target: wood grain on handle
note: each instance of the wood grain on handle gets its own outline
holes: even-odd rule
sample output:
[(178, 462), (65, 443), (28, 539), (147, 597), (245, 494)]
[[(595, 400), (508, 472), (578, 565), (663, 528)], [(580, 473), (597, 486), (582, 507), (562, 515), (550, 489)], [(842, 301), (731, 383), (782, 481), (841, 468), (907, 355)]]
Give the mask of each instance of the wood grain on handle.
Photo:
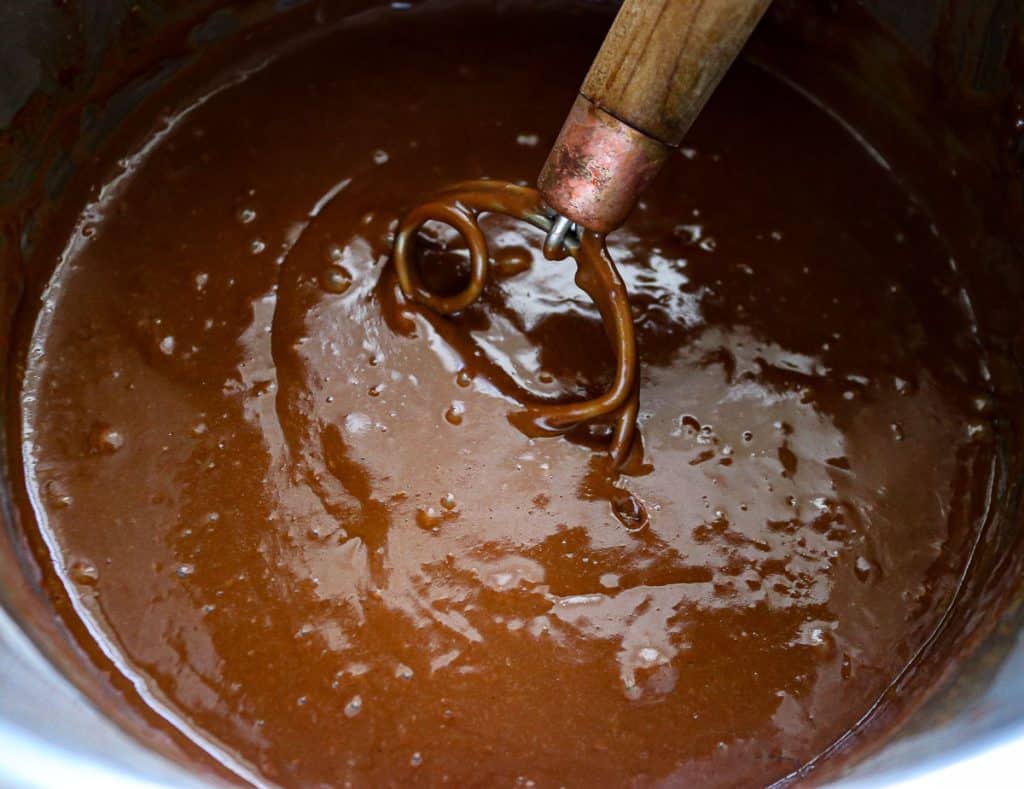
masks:
[(769, 4), (771, 0), (625, 0), (584, 82), (581, 93), (595, 104), (626, 123), (668, 145), (678, 144), (731, 64)]

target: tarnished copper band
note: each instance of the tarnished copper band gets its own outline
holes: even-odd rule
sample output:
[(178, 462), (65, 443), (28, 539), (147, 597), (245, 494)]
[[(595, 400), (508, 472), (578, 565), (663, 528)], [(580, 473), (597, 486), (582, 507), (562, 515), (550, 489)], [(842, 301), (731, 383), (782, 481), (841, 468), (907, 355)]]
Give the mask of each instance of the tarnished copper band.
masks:
[(610, 232), (622, 224), (634, 206), (638, 197), (662, 167), (672, 149), (626, 124), (598, 107), (580, 93), (574, 103), (538, 179), (538, 186), (546, 203), (565, 217), (585, 228), (600, 233)]

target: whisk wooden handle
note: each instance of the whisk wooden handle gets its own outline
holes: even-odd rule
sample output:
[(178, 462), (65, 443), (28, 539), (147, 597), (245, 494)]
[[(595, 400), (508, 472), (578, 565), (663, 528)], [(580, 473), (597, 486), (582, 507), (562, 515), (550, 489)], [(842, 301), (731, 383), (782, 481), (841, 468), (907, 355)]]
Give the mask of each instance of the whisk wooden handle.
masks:
[(769, 5), (771, 0), (625, 0), (600, 50), (541, 173), (538, 184), (547, 204), (582, 228), (606, 233), (623, 223), (639, 195), (662, 166), (672, 146), (678, 145)]
[(636, 129), (668, 145), (678, 144), (730, 66), (769, 4), (771, 0), (625, 0), (582, 86), (581, 93), (597, 106)]

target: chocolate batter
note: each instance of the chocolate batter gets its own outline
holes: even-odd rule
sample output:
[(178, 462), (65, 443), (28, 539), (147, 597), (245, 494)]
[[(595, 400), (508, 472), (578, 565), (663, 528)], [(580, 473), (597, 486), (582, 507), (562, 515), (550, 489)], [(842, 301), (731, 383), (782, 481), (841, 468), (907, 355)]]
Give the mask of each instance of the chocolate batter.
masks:
[[(289, 784), (753, 785), (800, 775), (852, 738), (924, 647), (954, 597), (978, 524), (993, 457), (981, 357), (967, 297), (929, 215), (886, 166), (824, 110), (753, 65), (737, 65), (627, 226), (607, 239), (630, 294), (641, 361), (643, 463), (619, 475), (604, 454), (604, 428), (530, 439), (506, 417), (536, 401), (569, 402), (606, 392), (616, 368), (594, 304), (574, 286), (572, 263), (543, 260), (540, 233), (517, 221), (485, 218), (494, 262), (481, 300), (450, 318), (403, 299), (389, 258), (398, 217), (444, 185), (472, 177), (532, 182), (610, 19), (597, 11), (514, 11), (501, 4), (453, 14), (396, 8), (239, 70), (170, 112), (116, 167), (83, 213), (39, 313), (22, 394), (24, 463), (40, 530), (96, 651), (113, 660), (145, 702), (244, 779)], [(457, 292), (465, 255), (454, 232), (428, 224), (422, 275), (439, 292)]]

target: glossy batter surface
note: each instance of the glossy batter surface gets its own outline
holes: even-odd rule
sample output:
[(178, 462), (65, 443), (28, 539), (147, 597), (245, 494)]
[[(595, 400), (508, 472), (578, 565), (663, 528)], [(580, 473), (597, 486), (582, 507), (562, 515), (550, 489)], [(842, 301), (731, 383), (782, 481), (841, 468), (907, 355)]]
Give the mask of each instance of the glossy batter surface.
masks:
[[(40, 525), (83, 620), (149, 700), (248, 778), (292, 785), (439, 785), (761, 785), (792, 774), (852, 729), (923, 646), (951, 600), (966, 559), (990, 462), (981, 366), (965, 297), (929, 218), (867, 149), (824, 111), (754, 66), (737, 65), (630, 222), (608, 241), (631, 295), (642, 365), (640, 418), (645, 464), (620, 477), (592, 447), (607, 447), (606, 436), (527, 438), (507, 418), (527, 401), (591, 396), (607, 389), (614, 363), (594, 306), (573, 284), (573, 265), (543, 260), (540, 233), (513, 221), (488, 220), (494, 275), (480, 303), (450, 319), (403, 301), (388, 260), (396, 218), (446, 183), (483, 176), (532, 183), (609, 20), (595, 12), (524, 14), (487, 8), (453, 15), (398, 9), (351, 24), (268, 64), (169, 119), (88, 208), (40, 313), (23, 395), (25, 464)], [(452, 235), (434, 228), (422, 275), (443, 287), (461, 258)]]

